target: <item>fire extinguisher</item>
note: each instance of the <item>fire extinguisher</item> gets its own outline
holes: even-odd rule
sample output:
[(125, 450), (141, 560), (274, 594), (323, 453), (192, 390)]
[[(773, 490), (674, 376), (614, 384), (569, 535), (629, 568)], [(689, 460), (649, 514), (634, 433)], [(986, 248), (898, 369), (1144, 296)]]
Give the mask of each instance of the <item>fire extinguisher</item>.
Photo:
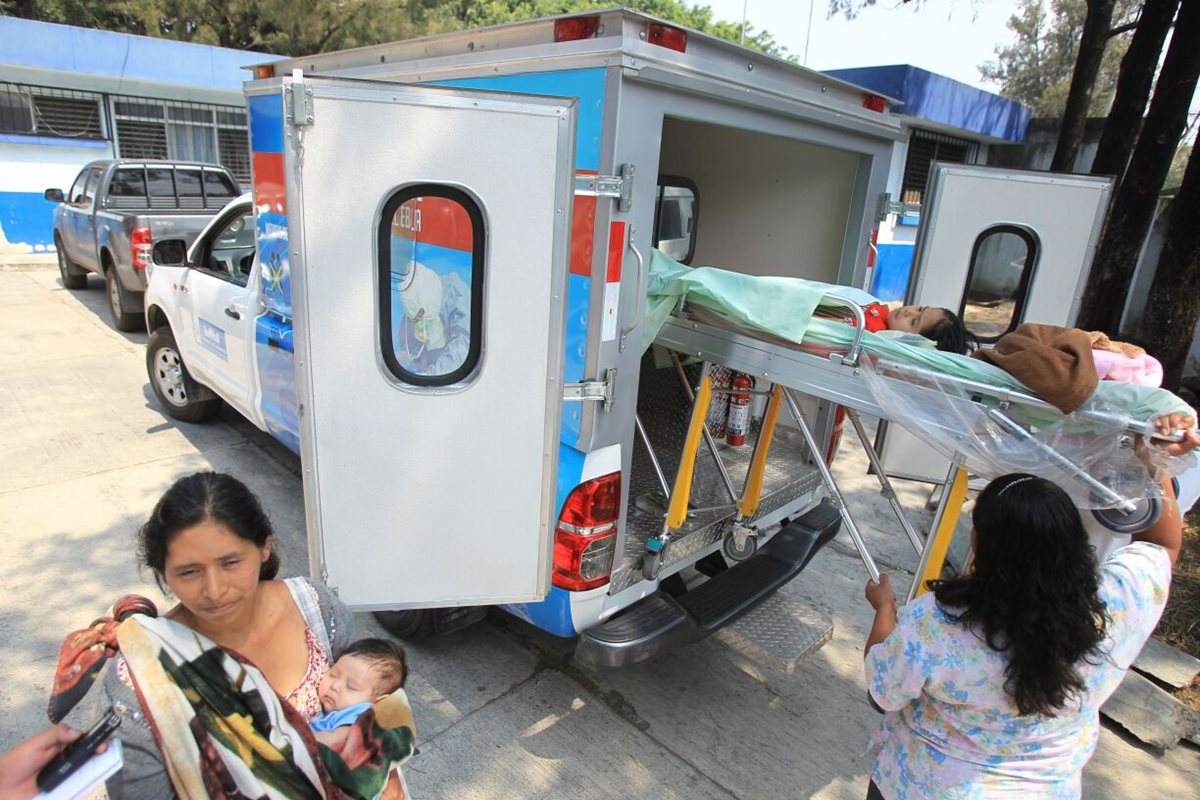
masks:
[[(744, 445), (749, 424), (750, 398), (748, 392), (752, 387), (752, 382), (750, 377), (742, 373), (736, 373), (731, 380), (731, 390), (727, 423), (727, 431), (726, 440), (728, 445), (735, 446)], [(737, 390), (746, 390), (741, 393)]]

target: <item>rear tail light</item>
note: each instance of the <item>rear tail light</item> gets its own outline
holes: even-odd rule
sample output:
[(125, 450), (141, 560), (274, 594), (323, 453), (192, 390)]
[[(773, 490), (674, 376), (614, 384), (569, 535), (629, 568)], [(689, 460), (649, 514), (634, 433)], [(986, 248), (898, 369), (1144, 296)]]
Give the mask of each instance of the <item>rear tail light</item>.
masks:
[(568, 496), (563, 506), (555, 533), (552, 582), (555, 586), (572, 591), (579, 591), (599, 587), (609, 582), (615, 552), (616, 536), (616, 524), (619, 517), (621, 486), (619, 471), (580, 484)]
[(652, 23), (647, 26), (647, 42), (680, 52), (686, 52), (687, 33), (683, 30), (658, 23)]
[(581, 40), (595, 37), (599, 28), (599, 16), (586, 16), (555, 20), (554, 28), (554, 42)]
[(151, 231), (149, 227), (138, 227), (131, 232), (131, 258), (133, 266), (137, 269), (144, 269), (153, 265)]

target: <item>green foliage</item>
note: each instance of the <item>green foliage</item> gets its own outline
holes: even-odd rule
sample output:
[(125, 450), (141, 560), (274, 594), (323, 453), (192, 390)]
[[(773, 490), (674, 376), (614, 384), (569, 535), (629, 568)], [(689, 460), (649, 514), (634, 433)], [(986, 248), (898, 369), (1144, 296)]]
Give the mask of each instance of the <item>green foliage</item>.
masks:
[(1181, 143), (1174, 154), (1169, 172), (1167, 178), (1164, 183), (1164, 186), (1170, 188), (1179, 187), (1182, 182), (1184, 173), (1189, 160), (1193, 152), (1194, 144), (1186, 143)]
[[(398, 40), (453, 30), (469, 29), (616, 5), (612, 0), (311, 0), (301, 3), (290, 0), (0, 0), (0, 13), (84, 27), (163, 37), (184, 41), (294, 56)], [(679, 0), (627, 0), (626, 6), (735, 43), (743, 37), (740, 23), (715, 20), (710, 6), (688, 4)], [(795, 60), (766, 30), (759, 31), (747, 22), (744, 45), (770, 55)]]
[[(1015, 14), (1008, 20), (1008, 26), (1017, 38), (1013, 44), (996, 48), (997, 59), (978, 67), (983, 78), (1000, 85), (1000, 94), (1033, 107), (1036, 117), (1061, 117), (1065, 107), (1087, 11), (1087, 0), (1021, 0)], [(1112, 99), (1121, 59), (1128, 45), (1129, 36), (1110, 37), (1090, 100), (1089, 116), (1105, 116)], [(1120, 26), (1136, 18), (1140, 5), (1139, 0), (1118, 0), (1113, 25)]]

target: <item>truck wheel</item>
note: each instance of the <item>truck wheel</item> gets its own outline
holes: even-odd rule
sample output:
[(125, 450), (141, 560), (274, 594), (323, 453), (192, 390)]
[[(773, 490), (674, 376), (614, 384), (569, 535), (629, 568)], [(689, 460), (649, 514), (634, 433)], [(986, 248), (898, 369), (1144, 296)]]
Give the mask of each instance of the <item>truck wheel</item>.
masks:
[(221, 403), (219, 398), (205, 396), (204, 390), (189, 374), (180, 355), (170, 327), (162, 326), (152, 333), (147, 344), (147, 370), (152, 390), (167, 414), (177, 419), (189, 422), (202, 422), (212, 417), (219, 411)]
[(427, 640), (435, 631), (434, 609), (418, 609), (416, 610), (390, 611), (378, 611), (373, 614), (375, 618), (384, 629), (401, 640), (417, 643)]
[(77, 290), (86, 288), (87, 282), (87, 271), (76, 266), (71, 262), (64, 249), (61, 239), (56, 234), (55, 241), (58, 265), (62, 282), (64, 287), (71, 290)]
[(104, 273), (110, 313), (115, 327), (118, 331), (130, 332), (145, 328), (142, 314), (124, 312), (123, 307), (125, 293), (115, 273), (115, 268), (111, 263), (107, 263)]

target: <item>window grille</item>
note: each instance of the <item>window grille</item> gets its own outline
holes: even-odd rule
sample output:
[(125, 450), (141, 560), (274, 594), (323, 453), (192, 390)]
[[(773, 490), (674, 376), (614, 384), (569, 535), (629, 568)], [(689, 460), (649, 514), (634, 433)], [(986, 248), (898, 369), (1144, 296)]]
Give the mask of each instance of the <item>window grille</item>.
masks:
[(81, 139), (105, 139), (105, 134), (101, 106), (102, 95), (96, 93), (0, 82), (0, 133), (10, 133)]
[(918, 129), (913, 129), (910, 137), (901, 190), (901, 199), (903, 203), (921, 204), (932, 162), (937, 161), (956, 163), (974, 163), (977, 153), (977, 144), (969, 141), (946, 135)]

